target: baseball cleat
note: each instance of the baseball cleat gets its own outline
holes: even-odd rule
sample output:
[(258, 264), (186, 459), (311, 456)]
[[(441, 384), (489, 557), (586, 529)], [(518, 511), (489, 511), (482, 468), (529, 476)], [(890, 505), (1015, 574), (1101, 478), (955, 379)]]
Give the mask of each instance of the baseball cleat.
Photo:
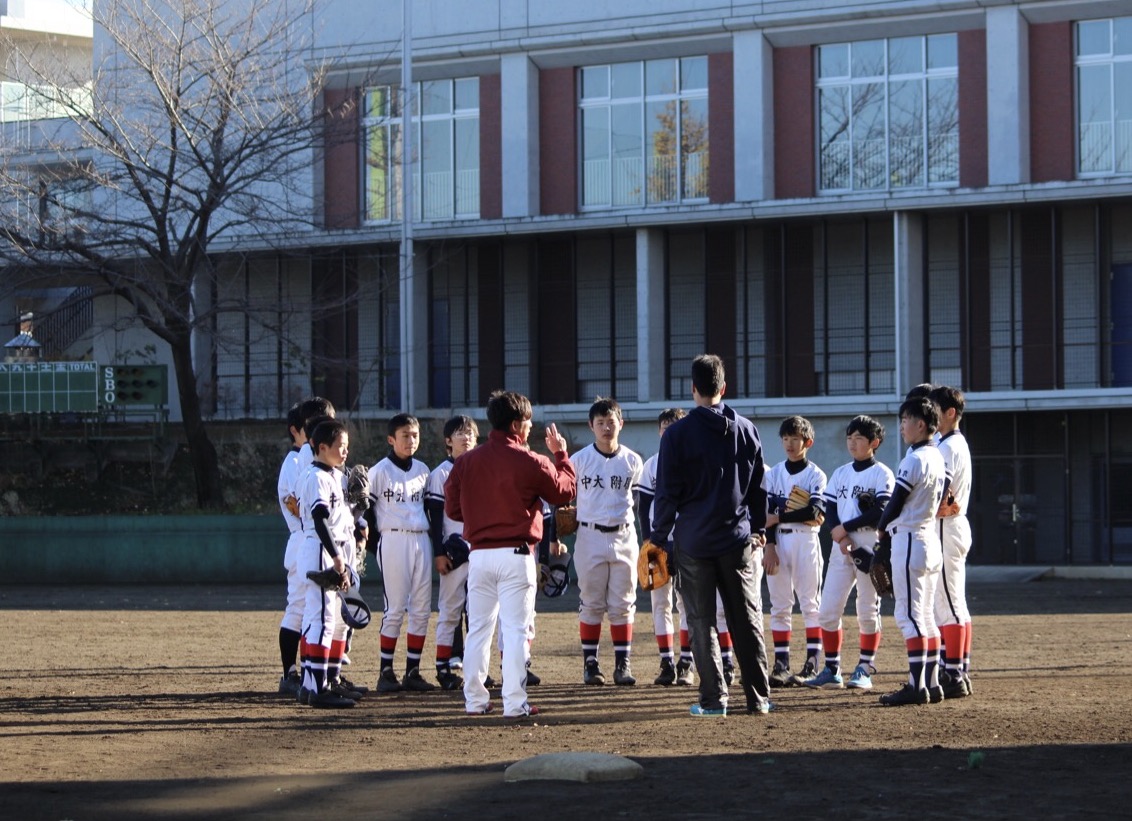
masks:
[(963, 672), (962, 676), (965, 684), (966, 685), (967, 695), (973, 695), (973, 686), (972, 681), (970, 676), (967, 672)]
[(303, 706), (309, 705), (309, 700), (311, 695), (311, 691), (305, 687), (300, 687), (300, 688), (296, 695), (296, 701)]
[(340, 675), (338, 680), (349, 689), (364, 695), (369, 693), (369, 688), (355, 683), (350, 680), (344, 675)]
[(858, 665), (854, 671), (846, 685), (847, 688), (852, 689), (866, 690), (872, 689), (873, 685), (871, 676), (876, 670), (865, 665)]
[(843, 689), (845, 686), (840, 672), (826, 666), (816, 675), (803, 681), (804, 686), (811, 688), (822, 689)]
[(526, 687), (537, 686), (541, 684), (541, 678), (532, 671), (530, 670), (528, 665), (526, 676)]
[(727, 713), (726, 707), (706, 708), (697, 703), (690, 706), (690, 715), (696, 717), (724, 717)]
[(329, 689), (311, 695), (309, 699), (309, 706), (319, 708), (343, 708), (354, 707), (356, 703), (353, 699), (347, 698)]
[(387, 693), (398, 692), (402, 690), (402, 686), (395, 673), (392, 667), (386, 667), (381, 670), (377, 683), (376, 688), (379, 693)]
[(953, 675), (944, 673), (940, 678), (944, 699), (949, 700), (956, 699), (965, 697), (969, 695), (966, 683), (960, 674)]
[(879, 698), (880, 703), (885, 706), (898, 706), (927, 704), (929, 700), (929, 693), (927, 688), (918, 689), (910, 684), (905, 684), (902, 688)]
[(294, 671), (282, 677), (279, 682), (278, 693), (284, 695), (296, 696), (301, 688), (301, 677), (297, 671)]
[(669, 686), (674, 684), (676, 680), (676, 671), (672, 659), (662, 659), (661, 662), (660, 672), (654, 681), (654, 685)]
[(402, 679), (401, 685), (402, 689), (410, 691), (423, 692), (435, 690), (437, 686), (426, 680), (422, 677), (418, 668), (413, 668), (408, 670)]
[(592, 656), (586, 659), (584, 670), (583, 683), (589, 685), (596, 685), (600, 686), (605, 684), (605, 677), (600, 668), (598, 660)]
[(350, 688), (341, 680), (330, 683), (326, 689), (335, 694), (354, 701), (360, 700), (363, 695), (360, 691), (357, 691)]
[(630, 661), (627, 658), (616, 664), (614, 675), (614, 681), (616, 685), (625, 686), (632, 686), (636, 684), (636, 680), (631, 671)]
[(451, 691), (459, 689), (463, 686), (463, 679), (459, 676), (447, 669), (445, 669), (437, 673), (437, 678), (441, 688), (446, 691)]
[(787, 664), (781, 661), (776, 661), (773, 669), (769, 677), (770, 687), (781, 688), (792, 686), (792, 682), (794, 677)]
[(724, 680), (726, 685), (730, 687), (734, 679), (734, 665), (731, 663), (724, 663), (722, 670)]
[(945, 697), (943, 687), (938, 684), (928, 687), (929, 703), (934, 704), (941, 703)]
[(816, 657), (808, 657), (800, 672), (792, 676), (789, 681), (789, 686), (800, 686), (804, 685), (805, 681), (815, 676), (817, 671)]
[(679, 686), (689, 686), (694, 685), (695, 680), (691, 662), (682, 660), (677, 664), (676, 671), (676, 684)]
[(484, 687), (488, 689), (492, 689), (499, 686), (495, 680), (490, 675), (486, 675), (484, 681)]

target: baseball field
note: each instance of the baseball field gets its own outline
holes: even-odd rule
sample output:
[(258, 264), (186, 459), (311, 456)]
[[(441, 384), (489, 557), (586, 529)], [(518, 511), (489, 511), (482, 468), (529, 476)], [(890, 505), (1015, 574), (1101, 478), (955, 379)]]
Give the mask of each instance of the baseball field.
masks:
[[(1127, 661), (1132, 648), (1132, 581), (1055, 580), (972, 584), (968, 593), (975, 618), (972, 697), (922, 707), (882, 708), (876, 696), (901, 684), (906, 659), (887, 606), (875, 692), (775, 690), (776, 711), (767, 716), (689, 717), (693, 688), (652, 686), (658, 658), (645, 595), (638, 610), (634, 654), (637, 687), (583, 687), (574, 591), (558, 600), (540, 599), (532, 667), (544, 680), (530, 697), (544, 712), (528, 721), (466, 717), (460, 692), (373, 694), (350, 710), (314, 710), (274, 694), (279, 675), (276, 637), (283, 590), (279, 587), (68, 588), (0, 587), (10, 668), (0, 684), (0, 819), (287, 819), (704, 818), (1046, 818), (1127, 817), (1132, 799), (1132, 702)], [(532, 755), (562, 750), (624, 755), (644, 765), (643, 778), (619, 783), (503, 782), (504, 767)], [(355, 641), (350, 678), (373, 687), (377, 673), (377, 628), (373, 625)], [(855, 621), (847, 615), (845, 662), (855, 662)], [(603, 667), (613, 667), (607, 627), (602, 644)], [(795, 656), (801, 653), (802, 624), (795, 615)], [(425, 648), (424, 669), (432, 669), (432, 644)], [(371, 585), (366, 597), (380, 603), (380, 591)], [(403, 638), (396, 666), (403, 669)]]

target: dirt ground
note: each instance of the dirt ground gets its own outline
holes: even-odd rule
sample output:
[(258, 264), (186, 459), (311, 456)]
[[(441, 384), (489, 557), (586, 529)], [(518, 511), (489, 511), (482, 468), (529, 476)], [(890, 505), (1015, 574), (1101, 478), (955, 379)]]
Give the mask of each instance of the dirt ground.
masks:
[[(574, 596), (540, 600), (533, 667), (544, 681), (531, 695), (545, 713), (528, 721), (466, 717), (458, 691), (370, 696), (353, 709), (321, 712), (276, 695), (281, 587), (161, 588), (0, 588), (12, 668), (0, 684), (0, 818), (25, 819), (372, 818), (713, 818), (767, 814), (773, 818), (1014, 818), (1040, 813), (1044, 818), (1125, 817), (1132, 794), (1132, 708), (1126, 661), (1132, 647), (1132, 581), (1051, 580), (1027, 583), (971, 585), (975, 621), (973, 697), (930, 706), (882, 709), (876, 699), (902, 682), (904, 654), (886, 604), (885, 634), (874, 692), (778, 690), (772, 715), (692, 719), (693, 688), (652, 686), (658, 660), (645, 596), (637, 615), (634, 669), (642, 683), (633, 688), (582, 686)], [(623, 754), (644, 765), (644, 778), (621, 783), (503, 782), (503, 769), (517, 760), (555, 750)], [(372, 687), (377, 675), (377, 626), (358, 635), (349, 675)], [(601, 654), (608, 670), (613, 655), (606, 629)], [(802, 624), (795, 616), (795, 655), (801, 653)], [(845, 655), (851, 669), (855, 642), (850, 638)], [(855, 636), (855, 621), (848, 616), (846, 637)]]

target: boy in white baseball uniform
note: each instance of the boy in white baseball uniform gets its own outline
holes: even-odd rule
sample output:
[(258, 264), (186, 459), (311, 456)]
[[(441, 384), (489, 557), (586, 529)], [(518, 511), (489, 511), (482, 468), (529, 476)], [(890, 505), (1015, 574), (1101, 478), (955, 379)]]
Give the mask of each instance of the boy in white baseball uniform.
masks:
[[(457, 415), (445, 422), (443, 433), (448, 457), (430, 473), (425, 499), (425, 508), (429, 519), (433, 553), (433, 563), (440, 577), (438, 600), (438, 618), (436, 628), (436, 667), (438, 681), (444, 690), (461, 689), (464, 680), (450, 667), (454, 637), (465, 607), (469, 548), (462, 538), (464, 525), (447, 517), (444, 512), (445, 496), (444, 487), (456, 459), (476, 446), (479, 428), (469, 416)], [(450, 556), (449, 545), (456, 547)]]
[[(812, 424), (802, 416), (790, 416), (781, 423), (779, 433), (787, 458), (767, 471), (764, 482), (768, 502), (767, 537), (763, 561), (771, 604), (771, 624), (775, 656), (775, 664), (770, 676), (770, 686), (781, 687), (799, 685), (816, 674), (821, 642), (819, 615), (823, 558), (818, 535), (824, 516), (823, 494), (826, 487), (826, 476), (820, 468), (807, 460), (807, 452), (813, 446), (814, 432)], [(806, 662), (797, 675), (790, 672), (790, 645), (792, 634), (792, 612), (796, 594), (806, 631)], [(798, 502), (788, 504), (792, 494)]]
[(336, 590), (325, 590), (306, 576), (308, 572), (325, 570), (331, 567), (340, 574), (348, 574), (352, 560), (355, 520), (343, 493), (340, 469), (348, 456), (349, 437), (344, 424), (335, 420), (328, 420), (316, 425), (309, 440), (315, 457), (299, 483), (299, 501), (304, 537), (298, 556), (298, 574), (304, 595), (301, 653), (303, 661), (303, 682), (297, 698), (300, 703), (316, 707), (340, 708), (354, 706), (355, 700), (340, 693), (333, 686), (344, 650), (344, 640), (337, 637), (341, 608), (340, 593)]
[(959, 389), (941, 385), (932, 391), (931, 398), (940, 406), (939, 451), (944, 460), (949, 492), (936, 514), (943, 558), (943, 566), (935, 601), (935, 616), (941, 633), (943, 670), (941, 676), (941, 684), (945, 698), (950, 699), (971, 695), (969, 672), (971, 637), (971, 619), (966, 597), (966, 559), (972, 544), (971, 528), (966, 515), (970, 498), (972, 470), (969, 446), (959, 427), (965, 407), (965, 397)]
[(830, 477), (824, 495), (826, 519), (833, 542), (822, 591), (819, 615), (825, 665), (817, 675), (803, 682), (808, 688), (841, 689), (846, 686), (841, 673), (840, 653), (843, 641), (842, 616), (851, 591), (857, 587), (856, 605), (859, 633), (859, 661), (847, 684), (850, 689), (871, 689), (875, 658), (880, 641), (880, 600), (868, 573), (878, 536), (876, 525), (893, 491), (894, 479), (891, 469), (876, 460), (875, 452), (884, 440), (885, 428), (872, 417), (862, 415), (853, 418), (846, 428), (846, 444), (853, 461), (837, 468)]
[(877, 526), (891, 536), (891, 545), (879, 544), (877, 554), (890, 549), (895, 603), (894, 618), (905, 639), (909, 668), (908, 682), (899, 690), (881, 697), (880, 702), (887, 707), (940, 701), (944, 697), (938, 679), (939, 632), (934, 617), (935, 592), (942, 561), (942, 553), (936, 524), (936, 514), (946, 491), (946, 473), (942, 455), (931, 440), (939, 424), (939, 407), (928, 398), (917, 398), (903, 402), (899, 410), (901, 435), (909, 450), (899, 465), (892, 496)]
[(639, 552), (634, 525), (637, 491), (643, 468), (641, 456), (618, 443), (623, 421), (620, 405), (614, 400), (598, 397), (589, 410), (589, 425), (594, 436), (594, 444), (582, 449), (572, 458), (577, 478), (577, 508), (578, 530), (573, 554), (580, 592), (579, 632), (584, 660), (584, 684), (603, 685), (606, 679), (599, 666), (598, 653), (603, 617), (608, 616), (615, 653), (614, 682), (627, 687), (636, 683), (631, 671), (630, 660), (637, 582), (636, 566)]
[[(402, 412), (389, 419), (387, 431), (391, 452), (369, 470), (370, 493), (374, 522), (378, 535), (377, 559), (384, 583), (384, 608), (380, 637), (381, 670), (377, 686), (378, 692), (394, 692), (404, 689), (418, 691), (434, 690), (436, 686), (422, 678), (419, 668), (431, 613), (432, 553), (424, 501), (430, 473), (426, 465), (413, 457), (419, 446), (420, 432), (418, 419)], [(404, 681), (398, 680), (393, 668), (395, 649), (406, 612), (408, 616), (406, 640), (407, 658)]]

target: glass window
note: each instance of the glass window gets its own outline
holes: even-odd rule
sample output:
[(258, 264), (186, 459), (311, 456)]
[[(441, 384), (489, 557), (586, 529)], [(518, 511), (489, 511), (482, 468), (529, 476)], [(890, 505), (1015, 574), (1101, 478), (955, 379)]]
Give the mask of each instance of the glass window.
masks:
[(1075, 55), (1077, 88), (1078, 174), (1085, 177), (1132, 173), (1132, 16), (1106, 20), (1083, 21), (1077, 24)]
[[(415, 219), (427, 220), (479, 217), (479, 114), (478, 77), (423, 82), (414, 86), (412, 165)], [(365, 220), (372, 222), (400, 220), (402, 143), (401, 134), (401, 109), (396, 88), (385, 86), (366, 90), (365, 101)]]
[(958, 86), (957, 35), (947, 34), (924, 37), (908, 37), (827, 45), (818, 48), (819, 152), (820, 187), (823, 191), (878, 190), (957, 184), (959, 171)]
[(706, 200), (708, 195), (708, 157), (707, 58), (701, 56), (581, 68), (582, 180), (582, 208), (607, 208)]

